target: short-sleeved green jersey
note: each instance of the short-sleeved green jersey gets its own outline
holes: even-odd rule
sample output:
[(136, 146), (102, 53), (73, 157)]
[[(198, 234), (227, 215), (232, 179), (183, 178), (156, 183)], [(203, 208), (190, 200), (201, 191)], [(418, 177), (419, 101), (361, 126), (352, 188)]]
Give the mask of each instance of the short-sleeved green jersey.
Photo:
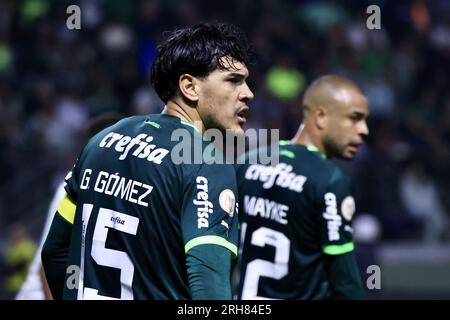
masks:
[(240, 268), (240, 279), (238, 297), (242, 299), (323, 299), (329, 295), (327, 274), (324, 261), (326, 256), (346, 253), (353, 250), (351, 221), (355, 208), (354, 199), (351, 194), (350, 181), (336, 165), (322, 156), (314, 146), (292, 145), (285, 142), (280, 144), (280, 162), (276, 165), (245, 164), (237, 167), (240, 219), (241, 223)]
[(208, 164), (176, 164), (171, 157), (171, 151), (181, 141), (171, 141), (171, 136), (175, 129), (185, 129), (192, 141), (192, 150), (196, 142), (205, 143), (193, 126), (182, 121), (177, 117), (166, 115), (151, 115), (126, 118), (101, 132), (91, 139), (82, 151), (73, 169), (66, 179), (66, 190), (69, 197), (76, 205), (68, 265), (80, 266), (80, 274), (78, 287), (71, 289), (66, 282), (62, 298), (72, 299), (190, 299), (186, 262), (186, 253), (193, 247), (204, 244), (222, 245), (237, 254), (237, 218), (235, 214), (237, 190), (234, 168), (230, 165)]

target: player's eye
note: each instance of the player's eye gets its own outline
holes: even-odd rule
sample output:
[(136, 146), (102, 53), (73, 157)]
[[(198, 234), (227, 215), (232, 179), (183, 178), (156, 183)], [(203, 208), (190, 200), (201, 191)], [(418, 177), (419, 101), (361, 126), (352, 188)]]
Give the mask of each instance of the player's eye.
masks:
[(360, 113), (354, 113), (350, 115), (350, 119), (354, 121), (359, 121), (363, 119), (364, 117), (364, 115)]
[(242, 82), (242, 79), (240, 78), (232, 77), (234, 78), (229, 78), (228, 81), (234, 84), (238, 84)]

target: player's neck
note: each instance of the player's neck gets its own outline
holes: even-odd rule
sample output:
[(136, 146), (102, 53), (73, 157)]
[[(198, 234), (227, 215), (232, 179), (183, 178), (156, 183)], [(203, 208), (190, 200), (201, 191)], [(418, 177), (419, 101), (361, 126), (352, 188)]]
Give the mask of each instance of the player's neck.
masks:
[(326, 156), (326, 154), (325, 149), (322, 142), (318, 135), (313, 133), (311, 128), (310, 128), (304, 124), (302, 124), (299, 128), (295, 136), (291, 139), (291, 143), (294, 144), (298, 144), (308, 146), (313, 146), (317, 148), (321, 154)]
[(183, 106), (175, 101), (172, 100), (167, 102), (161, 114), (165, 114), (175, 116), (179, 118), (183, 121), (190, 123), (196, 127), (199, 132), (203, 132), (205, 129), (202, 121), (198, 113), (196, 108), (187, 106)]

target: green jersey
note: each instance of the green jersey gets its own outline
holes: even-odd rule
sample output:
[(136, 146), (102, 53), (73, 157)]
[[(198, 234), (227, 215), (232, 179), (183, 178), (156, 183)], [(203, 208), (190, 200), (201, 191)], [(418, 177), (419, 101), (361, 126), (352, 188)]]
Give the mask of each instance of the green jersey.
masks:
[(351, 220), (356, 207), (351, 192), (350, 181), (336, 165), (326, 159), (313, 146), (291, 145), (285, 142), (280, 144), (280, 162), (275, 166), (256, 164), (245, 164), (237, 167), (241, 229), (241, 239), (240, 280), (238, 298), (245, 299), (322, 299), (329, 296), (329, 277), (325, 261), (329, 255), (340, 255), (353, 251)]
[(75, 288), (70, 287), (69, 275), (64, 286), (63, 298), (71, 299), (191, 299), (186, 268), (186, 254), (191, 248), (204, 244), (213, 244), (225, 247), (236, 254), (238, 237), (235, 198), (237, 191), (234, 169), (231, 165), (207, 164), (176, 164), (171, 157), (171, 152), (179, 142), (170, 140), (175, 129), (185, 129), (193, 143), (205, 143), (194, 127), (173, 116), (161, 115), (127, 117), (93, 137), (83, 149), (73, 169), (66, 179), (66, 191), (70, 199), (76, 206), (71, 239), (68, 265), (80, 266), (79, 280)]

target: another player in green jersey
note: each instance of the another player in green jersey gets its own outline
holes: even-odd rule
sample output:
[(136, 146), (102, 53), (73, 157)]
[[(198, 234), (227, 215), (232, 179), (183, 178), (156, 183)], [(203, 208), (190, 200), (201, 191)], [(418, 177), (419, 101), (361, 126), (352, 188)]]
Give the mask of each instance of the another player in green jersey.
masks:
[(173, 161), (173, 151), (178, 142), (171, 139), (174, 130), (186, 130), (193, 146), (205, 144), (202, 133), (211, 127), (241, 133), (248, 101), (254, 97), (246, 83), (248, 55), (246, 41), (233, 26), (204, 24), (174, 31), (159, 45), (151, 76), (153, 86), (166, 105), (162, 114), (127, 118), (102, 131), (90, 140), (82, 151), (73, 169), (67, 177), (66, 195), (55, 216), (42, 253), (43, 266), (54, 298), (73, 299), (231, 299), (230, 276), (231, 257), (237, 254), (237, 218), (235, 212), (237, 192), (236, 179), (231, 165), (188, 162), (178, 164)]
[(355, 209), (349, 178), (329, 159), (336, 157), (347, 159), (353, 158), (368, 132), (366, 121), (368, 113), (367, 99), (358, 87), (350, 81), (334, 75), (327, 75), (319, 78), (310, 85), (304, 96), (304, 120), (296, 136), (290, 141), (280, 142), (280, 162), (275, 167), (256, 164), (239, 166), (237, 170), (241, 224), (241, 245), (239, 299), (326, 299), (330, 298), (359, 299), (365, 296), (355, 259), (351, 222)]

